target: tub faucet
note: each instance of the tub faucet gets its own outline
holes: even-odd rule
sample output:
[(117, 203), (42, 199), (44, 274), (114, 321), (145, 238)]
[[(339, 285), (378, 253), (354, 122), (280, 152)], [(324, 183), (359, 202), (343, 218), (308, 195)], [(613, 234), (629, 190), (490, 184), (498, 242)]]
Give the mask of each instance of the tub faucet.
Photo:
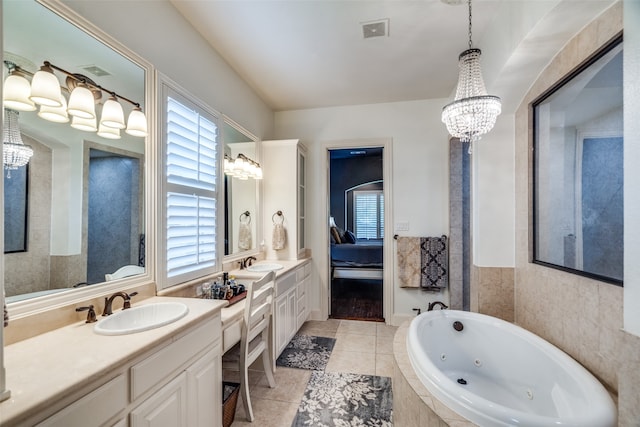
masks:
[(105, 304), (102, 316), (107, 316), (112, 314), (112, 306), (113, 300), (117, 297), (123, 297), (123, 310), (131, 307), (130, 303), (131, 297), (137, 295), (137, 292), (135, 292), (128, 294), (125, 292), (117, 292), (107, 298), (105, 296)]
[(257, 260), (255, 257), (251, 256), (249, 256), (239, 261), (240, 267), (240, 269), (244, 269), (252, 265), (252, 262)]
[(441, 308), (442, 309), (448, 309), (448, 306), (443, 303), (440, 301), (436, 301), (429, 303), (427, 311), (433, 311), (435, 307), (439, 305)]

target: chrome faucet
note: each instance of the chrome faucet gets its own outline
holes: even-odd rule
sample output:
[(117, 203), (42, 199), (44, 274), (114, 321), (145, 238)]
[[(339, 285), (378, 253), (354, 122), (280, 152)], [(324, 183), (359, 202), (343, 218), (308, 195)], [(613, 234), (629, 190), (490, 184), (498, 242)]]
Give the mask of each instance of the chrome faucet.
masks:
[(123, 310), (127, 309), (131, 307), (131, 298), (139, 293), (135, 292), (128, 294), (125, 292), (117, 292), (107, 298), (105, 296), (105, 304), (102, 316), (107, 316), (112, 314), (112, 306), (113, 300), (117, 297), (122, 297), (124, 302), (123, 303)]
[(439, 301), (435, 301), (428, 304), (428, 308), (427, 311), (433, 311), (435, 307), (439, 305), (441, 308), (442, 309), (448, 309), (448, 306), (443, 303)]
[(239, 261), (240, 267), (240, 269), (244, 269), (252, 265), (252, 262), (257, 260), (255, 257), (251, 256), (249, 256)]

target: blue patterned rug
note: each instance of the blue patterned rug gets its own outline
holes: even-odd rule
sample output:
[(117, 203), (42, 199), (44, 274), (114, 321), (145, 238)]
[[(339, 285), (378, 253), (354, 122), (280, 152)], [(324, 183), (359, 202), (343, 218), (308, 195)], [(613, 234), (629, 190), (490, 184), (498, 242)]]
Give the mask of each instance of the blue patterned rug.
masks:
[(312, 374), (291, 427), (316, 426), (363, 426), (392, 427), (392, 394), (391, 379), (387, 377), (342, 373), (315, 371)]
[(336, 340), (332, 338), (302, 335), (295, 335), (281, 354), (276, 361), (276, 365), (279, 366), (311, 370), (324, 370), (330, 358)]

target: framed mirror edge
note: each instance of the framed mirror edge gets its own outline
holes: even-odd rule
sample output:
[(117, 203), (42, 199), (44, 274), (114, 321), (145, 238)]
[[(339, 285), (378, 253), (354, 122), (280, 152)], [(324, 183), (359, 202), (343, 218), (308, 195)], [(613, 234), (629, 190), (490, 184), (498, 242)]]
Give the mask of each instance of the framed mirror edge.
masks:
[[(152, 285), (157, 289), (155, 277), (156, 241), (157, 187), (156, 183), (157, 171), (157, 151), (152, 141), (156, 140), (155, 80), (156, 76), (155, 67), (149, 62), (134, 52), (79, 14), (58, 0), (33, 0), (78, 28), (140, 67), (144, 72), (145, 103), (144, 107), (147, 119), (148, 135), (145, 139), (144, 182), (144, 212), (146, 245), (145, 250), (145, 272), (139, 275), (117, 280), (111, 282), (101, 282), (100, 286), (92, 286), (72, 289), (54, 294), (28, 299), (7, 304), (8, 313), (11, 318), (20, 318), (76, 303), (110, 294), (116, 291), (139, 286)], [(4, 278), (1, 285), (4, 287)]]
[[(225, 264), (238, 261), (249, 256), (255, 256), (261, 253), (261, 242), (257, 241), (257, 237), (262, 235), (262, 228), (263, 226), (261, 213), (262, 211), (262, 187), (259, 182), (256, 182), (256, 208), (258, 212), (256, 228), (256, 243), (254, 248), (247, 250), (226, 255), (223, 256), (223, 263)], [(221, 115), (224, 124), (229, 125), (237, 131), (247, 136), (254, 141), (257, 161), (261, 163), (262, 151), (261, 140), (254, 134), (225, 114)], [(222, 144), (226, 144), (223, 138)], [(222, 211), (224, 211), (226, 216), (226, 208)], [(222, 222), (224, 224), (224, 218)]]

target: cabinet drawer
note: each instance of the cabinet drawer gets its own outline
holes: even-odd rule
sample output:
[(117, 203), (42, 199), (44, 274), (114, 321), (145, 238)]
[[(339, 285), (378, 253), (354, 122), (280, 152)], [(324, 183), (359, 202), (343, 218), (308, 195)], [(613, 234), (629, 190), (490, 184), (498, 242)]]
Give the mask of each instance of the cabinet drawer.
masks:
[(240, 342), (241, 336), (241, 326), (243, 321), (242, 317), (227, 327), (223, 331), (223, 335), (222, 342), (223, 348), (222, 352), (224, 353), (234, 346), (236, 343)]
[(58, 426), (62, 427), (88, 425), (101, 425), (105, 423), (125, 408), (128, 403), (127, 396), (127, 380), (125, 374), (121, 374), (49, 418), (36, 426), (41, 427), (47, 427)]
[(297, 282), (296, 280), (296, 276), (295, 272), (291, 272), (281, 277), (276, 279), (276, 298), (284, 294), (295, 286)]
[(193, 331), (173, 342), (131, 368), (131, 397), (133, 401), (155, 386), (171, 377), (176, 370), (184, 366), (192, 357), (212, 344), (220, 338), (221, 320), (218, 314)]

